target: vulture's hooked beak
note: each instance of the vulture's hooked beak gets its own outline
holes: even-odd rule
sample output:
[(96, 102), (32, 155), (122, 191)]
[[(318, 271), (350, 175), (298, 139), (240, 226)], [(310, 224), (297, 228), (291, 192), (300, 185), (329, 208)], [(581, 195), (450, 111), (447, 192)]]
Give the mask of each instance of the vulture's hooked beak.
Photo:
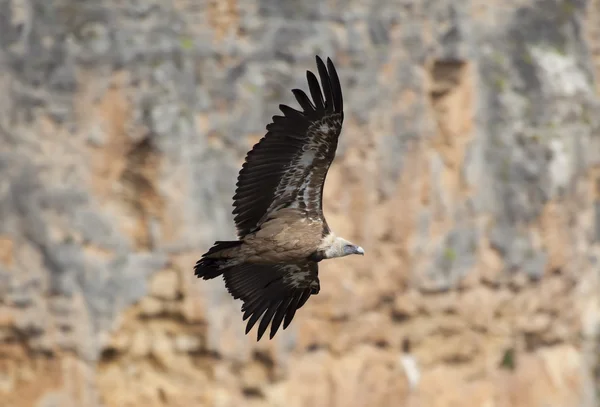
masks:
[(364, 255), (364, 251), (362, 247), (359, 246), (355, 246), (354, 252), (355, 254)]

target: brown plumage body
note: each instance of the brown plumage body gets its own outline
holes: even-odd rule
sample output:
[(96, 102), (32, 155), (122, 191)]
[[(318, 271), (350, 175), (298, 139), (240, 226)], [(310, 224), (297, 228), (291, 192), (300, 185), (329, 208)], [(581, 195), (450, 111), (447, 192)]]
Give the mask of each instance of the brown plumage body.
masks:
[(223, 250), (207, 257), (217, 259), (233, 259), (240, 263), (274, 264), (287, 263), (305, 260), (317, 251), (322, 242), (323, 222), (318, 219), (309, 219), (300, 209), (286, 208), (279, 211), (271, 218), (261, 225), (257, 231), (245, 236), (241, 239), (242, 245)]
[(234, 219), (238, 232), (238, 241), (218, 241), (196, 262), (195, 273), (199, 278), (210, 279), (223, 275), (226, 287), (233, 297), (243, 300), (244, 320), (248, 318), (246, 334), (260, 318), (257, 336), (259, 340), (271, 322), (270, 339), (274, 336), (281, 324), (286, 328), (292, 320), (297, 309), (301, 308), (310, 296), (319, 293), (318, 263), (323, 260), (354, 254), (364, 254), (363, 249), (333, 234), (324, 217), (322, 204), (323, 188), (328, 170), (334, 158), (343, 121), (343, 101), (340, 83), (333, 63), (328, 58), (326, 66), (318, 56), (316, 61), (323, 88), (323, 93), (314, 74), (308, 70), (307, 77), (312, 101), (299, 89), (292, 90), (303, 111), (298, 111), (284, 105), (279, 106), (285, 116), (274, 116), (267, 133), (248, 154), (239, 175), (234, 201)]

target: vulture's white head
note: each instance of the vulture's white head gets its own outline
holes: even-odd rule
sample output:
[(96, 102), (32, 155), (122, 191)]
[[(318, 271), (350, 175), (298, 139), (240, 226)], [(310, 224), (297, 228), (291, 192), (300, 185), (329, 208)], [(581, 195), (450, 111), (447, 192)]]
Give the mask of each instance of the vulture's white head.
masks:
[(364, 251), (363, 248), (348, 241), (340, 237), (335, 236), (334, 234), (329, 234), (323, 241), (322, 245), (322, 249), (324, 253), (325, 258), (332, 258), (343, 257), (348, 255), (355, 254), (364, 255)]

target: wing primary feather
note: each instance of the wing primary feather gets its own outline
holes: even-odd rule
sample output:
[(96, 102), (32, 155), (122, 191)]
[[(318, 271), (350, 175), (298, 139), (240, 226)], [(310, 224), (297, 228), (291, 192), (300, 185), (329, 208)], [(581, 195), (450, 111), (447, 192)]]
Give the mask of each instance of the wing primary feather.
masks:
[(269, 301), (268, 300), (264, 300), (251, 312), (251, 316), (247, 324), (246, 330), (246, 334), (251, 330), (254, 325), (265, 311), (268, 305)]
[(258, 327), (257, 336), (257, 341), (259, 341), (262, 337), (273, 317), (276, 312), (281, 304), (281, 300), (270, 305), (263, 317)]
[[(245, 320), (252, 314), (256, 312), (260, 309), (267, 306), (270, 300), (265, 298), (259, 296), (249, 301), (244, 303), (242, 307), (242, 311), (246, 310), (243, 316), (243, 320)], [(262, 291), (260, 288), (256, 291)], [(262, 314), (263, 310), (260, 314)], [(261, 287), (263, 286), (258, 286)]]
[(315, 112), (316, 108), (315, 106), (303, 90), (299, 89), (293, 89), (292, 91), (296, 99), (305, 112), (305, 114), (311, 115), (311, 114)]
[[(284, 104), (280, 104), (279, 107), (280, 111), (289, 119), (289, 118), (303, 121), (306, 120), (304, 115), (302, 112), (295, 109), (289, 106)], [(310, 108), (312, 109), (312, 105), (310, 101), (306, 95), (304, 94), (305, 98), (308, 103)], [(298, 91), (303, 93), (300, 89)]]
[(282, 327), (284, 331), (289, 325), (293, 319), (296, 311), (297, 309), (297, 305), (299, 301), (301, 298), (302, 292), (299, 292), (294, 295), (293, 299), (288, 307), (287, 311), (285, 315)]
[(331, 83), (333, 94), (334, 106), (335, 112), (339, 113), (343, 113), (343, 100), (341, 87), (338, 75), (336, 70), (330, 58), (327, 58), (327, 63), (329, 74), (331, 79)]
[(250, 301), (244, 303), (241, 309), (242, 312), (244, 312), (242, 319), (244, 321), (250, 317), (251, 315), (255, 310), (257, 305), (263, 301), (262, 297), (258, 297)]
[(310, 92), (317, 112), (323, 114), (325, 110), (325, 106), (319, 83), (316, 77), (313, 72), (307, 70), (306, 74)]
[(300, 299), (298, 303), (298, 309), (302, 308), (302, 307), (306, 302), (310, 296), (311, 294), (311, 290), (309, 289), (305, 289), (302, 294)]
[(323, 95), (324, 95), (326, 111), (330, 113), (334, 111), (332, 91), (330, 79), (325, 65), (322, 60), (318, 55), (316, 59), (317, 66), (320, 78), (321, 78), (321, 84), (323, 88)]
[(258, 308), (257, 306), (262, 304), (264, 300), (262, 297), (258, 296), (256, 298), (250, 301), (244, 303), (241, 309), (242, 312), (244, 312), (242, 319), (244, 321), (249, 318), (252, 313)]
[(288, 308), (294, 297), (290, 296), (291, 297), (286, 298), (279, 307), (275, 315), (274, 316), (271, 324), (270, 339), (274, 337), (278, 330), (282, 322)]
[(242, 307), (242, 310), (244, 313), (242, 317), (243, 322), (244, 321), (249, 318), (253, 311), (252, 308), (246, 308)]

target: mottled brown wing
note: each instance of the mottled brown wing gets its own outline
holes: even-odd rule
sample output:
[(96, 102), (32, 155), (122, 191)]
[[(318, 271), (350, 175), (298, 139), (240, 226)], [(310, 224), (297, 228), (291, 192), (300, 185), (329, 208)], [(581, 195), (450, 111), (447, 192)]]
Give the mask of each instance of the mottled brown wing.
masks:
[(300, 89), (291, 90), (304, 111), (298, 111), (286, 105), (278, 106), (285, 116), (273, 116), (273, 121), (266, 127), (267, 133), (253, 148), (247, 155), (238, 177), (237, 188), (234, 197), (234, 218), (240, 239), (255, 230), (270, 213), (286, 207), (294, 207), (305, 210), (308, 217), (321, 218), (323, 185), (330, 165), (334, 158), (343, 121), (343, 101), (341, 87), (335, 67), (328, 57), (326, 67), (322, 60), (316, 56), (317, 66), (323, 89), (323, 93), (313, 72), (307, 71), (307, 79), (313, 101)]
[(291, 322), (297, 310), (303, 306), (311, 295), (316, 295), (320, 289), (320, 285), (318, 277), (318, 265), (315, 261), (299, 264), (275, 265), (266, 265), (246, 264), (235, 267), (224, 274), (225, 285), (232, 296), (243, 301), (242, 311), (244, 320), (249, 319), (246, 329), (246, 335), (260, 318), (257, 334), (257, 342), (261, 338), (271, 322), (270, 339), (274, 337), (282, 322), (284, 331)]

